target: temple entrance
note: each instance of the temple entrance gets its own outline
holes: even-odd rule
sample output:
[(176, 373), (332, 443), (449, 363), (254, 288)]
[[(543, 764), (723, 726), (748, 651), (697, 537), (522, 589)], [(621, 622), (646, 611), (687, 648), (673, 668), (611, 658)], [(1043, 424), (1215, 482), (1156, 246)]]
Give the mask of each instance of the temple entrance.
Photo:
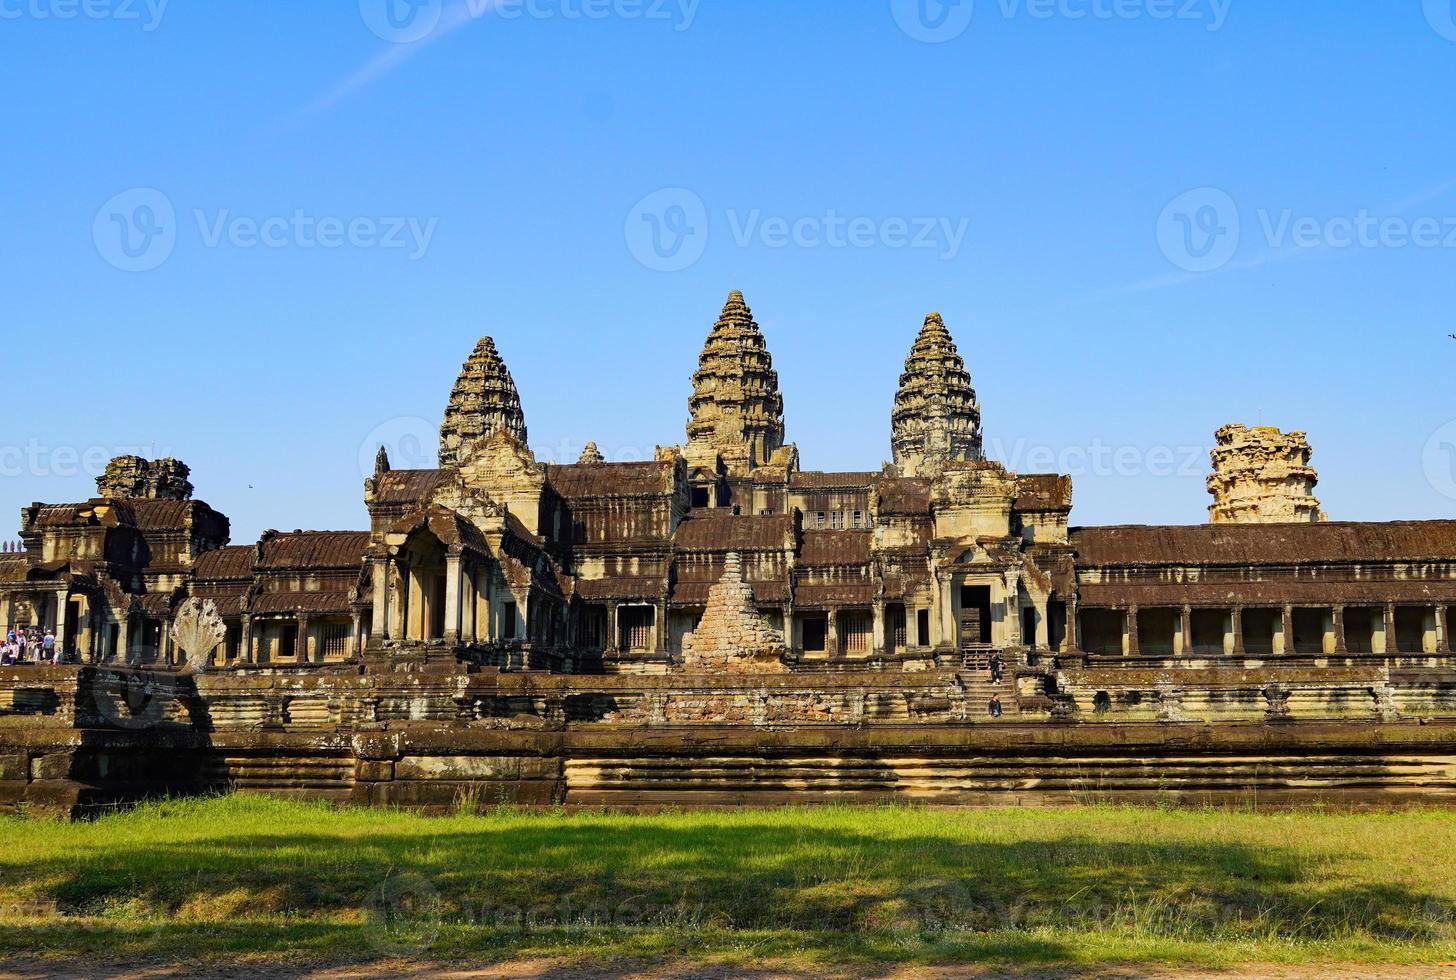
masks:
[(960, 645), (962, 650), (989, 646), (992, 641), (991, 593), (990, 586), (964, 585), (961, 590), (960, 627)]

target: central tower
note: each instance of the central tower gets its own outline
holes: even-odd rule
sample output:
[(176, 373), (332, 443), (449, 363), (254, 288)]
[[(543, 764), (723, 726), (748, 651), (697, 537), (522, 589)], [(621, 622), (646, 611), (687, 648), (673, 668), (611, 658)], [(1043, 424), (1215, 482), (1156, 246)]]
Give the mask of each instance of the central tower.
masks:
[(774, 453), (784, 446), (783, 400), (766, 342), (741, 292), (733, 291), (709, 336), (693, 379), (694, 391), (689, 401), (690, 417), (687, 428), (689, 454), (718, 453), (729, 476), (745, 476), (754, 468), (767, 465)]
[(982, 459), (984, 455), (980, 407), (964, 362), (940, 314), (929, 313), (907, 360), (892, 414), (892, 446), (895, 463), (903, 476), (931, 476), (950, 462)]

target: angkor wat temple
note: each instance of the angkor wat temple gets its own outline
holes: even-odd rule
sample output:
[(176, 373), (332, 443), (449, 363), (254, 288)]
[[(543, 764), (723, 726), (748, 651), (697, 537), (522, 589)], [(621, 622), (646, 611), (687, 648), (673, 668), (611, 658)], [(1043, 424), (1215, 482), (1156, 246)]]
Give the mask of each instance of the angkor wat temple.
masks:
[(0, 555), (0, 622), (54, 630), (63, 662), (0, 668), (0, 808), (72, 812), (152, 794), (238, 789), (301, 794), (367, 804), (449, 807), (464, 797), (522, 803), (641, 805), (887, 799), (956, 803), (1098, 799), (1362, 803), (1448, 800), (1456, 787), (1456, 682), (1450, 636), (1456, 596), (1456, 522), (1332, 523), (1321, 512), (1304, 435), (1232, 425), (1217, 434), (1209, 525), (1071, 528), (1072, 479), (1058, 474), (1015, 474), (984, 455), (979, 401), (943, 319), (932, 313), (910, 349), (891, 415), (893, 461), (876, 470), (840, 474), (802, 470), (767, 345), (741, 294), (734, 292), (709, 336), (694, 376), (685, 444), (659, 448), (652, 462), (607, 462), (593, 444), (573, 466), (535, 459), (516, 386), (492, 339), (482, 339), (466, 362), (444, 411), (437, 470), (394, 470), (384, 448), (364, 488), (369, 530), (267, 532), (255, 543), (231, 545), (228, 519), (194, 497), (188, 467), (174, 460), (114, 459), (90, 501), (25, 507), (18, 550)]

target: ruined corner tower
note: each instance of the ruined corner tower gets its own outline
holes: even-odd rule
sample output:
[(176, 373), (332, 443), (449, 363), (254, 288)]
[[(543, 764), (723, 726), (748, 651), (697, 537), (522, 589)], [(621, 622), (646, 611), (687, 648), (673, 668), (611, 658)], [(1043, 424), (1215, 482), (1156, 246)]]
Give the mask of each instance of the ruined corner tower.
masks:
[(950, 462), (982, 459), (984, 455), (980, 408), (965, 364), (940, 314), (930, 313), (907, 359), (892, 413), (892, 446), (894, 462), (904, 477), (929, 476)]
[(527, 430), (517, 388), (491, 337), (483, 337), (466, 362), (452, 391), (440, 432), (439, 462), (441, 467), (457, 466), (462, 462), (471, 446), (503, 429), (524, 445), (527, 440)]
[(1313, 451), (1303, 432), (1284, 433), (1273, 427), (1249, 428), (1240, 424), (1224, 426), (1216, 433), (1217, 445), (1212, 452), (1214, 472), (1208, 479), (1208, 489), (1216, 501), (1210, 508), (1210, 522), (1216, 524), (1318, 523), (1326, 518), (1313, 492), (1319, 477), (1310, 464)]
[(170, 458), (153, 461), (137, 456), (119, 456), (109, 462), (103, 474), (96, 481), (99, 496), (107, 498), (183, 501), (192, 499), (194, 487), (190, 480), (190, 468), (183, 462)]
[(745, 476), (755, 468), (769, 464), (785, 442), (782, 398), (775, 370), (763, 336), (741, 292), (733, 291), (707, 340), (693, 379), (694, 390), (689, 402), (691, 417), (687, 427), (689, 458), (719, 455), (729, 476)]

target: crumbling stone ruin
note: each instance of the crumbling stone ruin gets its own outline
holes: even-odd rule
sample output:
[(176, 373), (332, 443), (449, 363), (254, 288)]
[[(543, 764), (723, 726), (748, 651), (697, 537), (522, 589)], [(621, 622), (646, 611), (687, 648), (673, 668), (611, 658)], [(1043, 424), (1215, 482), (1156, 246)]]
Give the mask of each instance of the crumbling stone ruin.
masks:
[(706, 674), (733, 673), (781, 673), (787, 671), (782, 662), (786, 651), (783, 636), (765, 623), (759, 611), (751, 588), (743, 579), (740, 555), (731, 551), (726, 557), (724, 575), (710, 588), (704, 613), (695, 628), (684, 636), (682, 646), (682, 665), (685, 670)]
[(892, 464), (855, 473), (804, 470), (788, 429), (767, 339), (736, 291), (709, 332), (692, 384), (686, 440), (643, 462), (613, 462), (593, 443), (574, 465), (545, 464), (530, 450), (521, 398), (494, 341), (483, 338), (465, 363), (444, 411), (437, 468), (397, 470), (382, 447), (363, 492), (370, 524), (361, 530), (266, 532), (256, 542), (232, 544), (228, 518), (195, 497), (184, 464), (118, 458), (85, 502), (24, 507), (19, 550), (0, 550), (0, 621), (55, 631), (63, 663), (0, 667), (0, 807), (74, 814), (155, 793), (263, 790), (366, 804), (449, 808), (462, 794), (520, 803), (663, 805), (890, 799), (961, 803), (1081, 800), (1444, 802), (1456, 791), (1456, 680), (1450, 640), (1456, 593), (1456, 522), (1322, 522), (1304, 437), (1230, 426), (1215, 453), (1213, 524), (1198, 526), (1071, 527), (1071, 478), (1013, 472), (984, 455), (980, 405), (946, 323), (932, 313), (914, 340), (890, 411)]
[(1250, 428), (1236, 424), (1223, 427), (1217, 434), (1217, 445), (1212, 454), (1214, 471), (1208, 480), (1209, 491), (1216, 500), (1210, 508), (1210, 522), (1216, 524), (1259, 524), (1314, 523), (1325, 519), (1313, 491), (1318, 482), (1317, 471), (1310, 466), (1313, 451), (1303, 432), (1284, 433), (1273, 427)]

